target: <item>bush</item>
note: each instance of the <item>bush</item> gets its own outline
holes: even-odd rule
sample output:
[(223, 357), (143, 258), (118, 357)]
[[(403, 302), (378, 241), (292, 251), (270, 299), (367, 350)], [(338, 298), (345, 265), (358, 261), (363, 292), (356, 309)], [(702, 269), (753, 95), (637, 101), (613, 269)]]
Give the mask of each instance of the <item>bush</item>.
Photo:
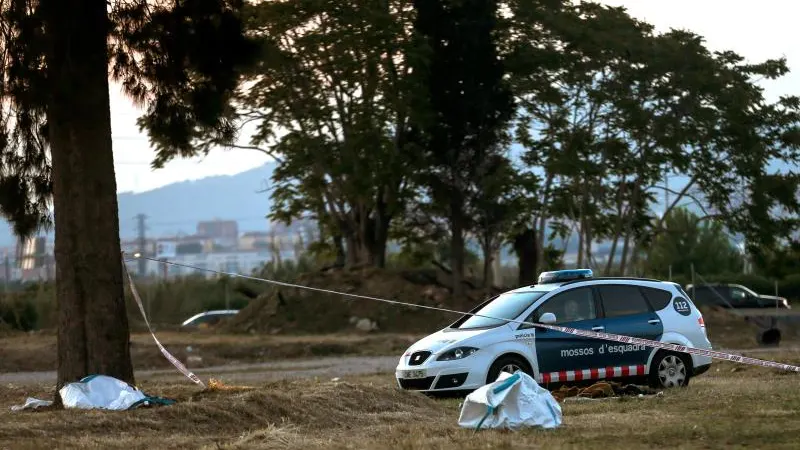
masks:
[(0, 323), (4, 324), (15, 330), (26, 331), (37, 329), (39, 325), (39, 315), (34, 300), (22, 294), (15, 293), (3, 296), (0, 300)]

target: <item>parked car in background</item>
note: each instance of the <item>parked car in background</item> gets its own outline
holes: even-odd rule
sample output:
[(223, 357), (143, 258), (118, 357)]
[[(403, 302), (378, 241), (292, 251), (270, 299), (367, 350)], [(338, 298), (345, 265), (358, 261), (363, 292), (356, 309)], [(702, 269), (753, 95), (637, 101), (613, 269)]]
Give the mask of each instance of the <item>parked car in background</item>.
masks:
[(684, 288), (697, 306), (714, 306), (726, 308), (742, 309), (749, 308), (776, 308), (791, 309), (787, 299), (782, 297), (758, 294), (745, 286), (736, 284), (712, 283), (694, 286), (690, 284)]
[(197, 314), (183, 322), (181, 326), (183, 328), (204, 328), (216, 325), (225, 318), (235, 316), (240, 310), (213, 310)]

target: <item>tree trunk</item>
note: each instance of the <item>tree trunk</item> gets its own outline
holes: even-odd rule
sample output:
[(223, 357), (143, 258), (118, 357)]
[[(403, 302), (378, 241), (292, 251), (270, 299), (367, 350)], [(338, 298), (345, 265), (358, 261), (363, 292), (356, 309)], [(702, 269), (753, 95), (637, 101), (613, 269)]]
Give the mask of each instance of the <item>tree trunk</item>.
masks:
[(582, 219), (578, 224), (578, 230), (577, 228), (578, 238), (578, 251), (576, 264), (577, 268), (583, 267), (584, 242), (584, 237)]
[(351, 233), (345, 237), (346, 245), (346, 252), (345, 254), (346, 260), (345, 266), (349, 268), (353, 267), (359, 264), (359, 259), (361, 252), (358, 241), (357, 236)]
[(335, 265), (338, 267), (344, 267), (347, 262), (344, 240), (340, 233), (333, 234), (334, 245), (336, 250), (336, 258)]
[(465, 256), (465, 240), (464, 236), (465, 228), (464, 224), (465, 220), (463, 212), (463, 202), (456, 196), (452, 196), (450, 212), (451, 238), (451, 263), (453, 290), (453, 297), (460, 298), (464, 292), (463, 285), (464, 264)]
[(633, 272), (633, 276), (639, 276), (640, 272), (638, 269), (638, 262), (640, 251), (637, 244), (635, 238), (631, 244), (632, 248), (631, 255), (630, 264), (628, 265)]
[(515, 236), (513, 242), (513, 248), (518, 257), (518, 283), (520, 286), (525, 285), (533, 285), (537, 280), (537, 261), (539, 252), (537, 238), (537, 234), (535, 229), (528, 228)]
[(57, 388), (91, 374), (102, 374), (135, 384), (129, 346), (129, 331), (124, 297), (116, 186), (112, 147), (109, 96), (107, 43), (108, 20), (106, 0), (41, 0), (41, 7), (49, 40), (47, 55), (47, 76), (51, 83), (48, 119), (53, 171), (53, 195), (55, 222), (55, 246), (58, 324)]
[(594, 265), (592, 249), (592, 231), (591, 224), (587, 221), (585, 221), (585, 258), (587, 262), (586, 267), (595, 268)]
[(629, 216), (625, 226), (625, 230), (624, 234), (625, 238), (623, 248), (620, 264), (620, 268), (621, 276), (625, 276), (626, 270), (627, 269), (626, 264), (630, 245), (630, 241), (633, 230), (633, 223), (637, 213), (636, 209), (639, 202), (639, 197), (641, 189), (641, 185), (637, 183), (634, 187), (629, 208), (628, 215)]
[(493, 246), (488, 236), (482, 245), (483, 259), (483, 273), (482, 275), (483, 285), (487, 290), (487, 292), (491, 291), (494, 280), (493, 264), (494, 260), (494, 255)]
[(626, 181), (624, 175), (617, 192), (617, 215), (614, 228), (612, 245), (609, 254), (604, 273), (606, 276), (610, 275), (613, 266), (613, 262), (617, 249), (620, 236), (622, 232), (623, 219), (625, 215), (623, 205), (624, 199), (623, 195), (625, 191)]
[[(547, 222), (547, 218), (549, 214), (548, 203), (547, 203), (550, 198), (550, 192), (554, 177), (552, 174), (548, 174), (545, 183), (542, 208), (539, 213), (538, 226), (535, 220), (534, 223), (535, 238), (534, 245), (536, 249), (536, 254), (534, 260), (535, 265), (532, 270), (533, 270), (534, 274), (540, 272), (540, 267), (535, 264), (543, 265), (545, 260), (544, 252), (546, 232)], [(534, 281), (536, 279), (534, 275)]]
[(626, 234), (624, 240), (623, 248), (619, 268), (620, 272), (620, 276), (626, 276), (626, 262), (628, 255), (630, 243), (630, 234)]
[(386, 256), (391, 218), (379, 207), (376, 211), (374, 235), (371, 252), (372, 254), (371, 258), (374, 266), (380, 268), (384, 268), (386, 264)]

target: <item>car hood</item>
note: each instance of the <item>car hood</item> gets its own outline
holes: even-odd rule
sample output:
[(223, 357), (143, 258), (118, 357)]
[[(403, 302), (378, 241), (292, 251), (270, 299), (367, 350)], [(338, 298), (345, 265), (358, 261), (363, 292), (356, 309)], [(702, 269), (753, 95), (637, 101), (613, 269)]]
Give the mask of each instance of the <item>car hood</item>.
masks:
[(765, 300), (774, 301), (789, 308), (790, 308), (788, 301), (786, 298), (778, 296), (764, 295), (759, 295), (760, 298)]
[(448, 348), (460, 345), (469, 345), (469, 340), (474, 337), (497, 332), (499, 328), (506, 327), (502, 325), (499, 327), (488, 329), (466, 330), (441, 330), (418, 341), (409, 348), (404, 356), (408, 356), (412, 353), (419, 351), (429, 351), (435, 354)]

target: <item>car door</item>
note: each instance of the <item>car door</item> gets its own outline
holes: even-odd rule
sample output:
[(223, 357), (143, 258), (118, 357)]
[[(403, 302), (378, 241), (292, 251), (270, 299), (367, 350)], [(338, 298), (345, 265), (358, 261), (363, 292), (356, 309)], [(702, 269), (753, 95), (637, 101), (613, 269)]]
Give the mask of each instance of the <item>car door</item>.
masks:
[[(599, 367), (597, 350), (602, 341), (551, 330), (537, 328), (535, 332), (535, 347), (538, 366), (541, 374), (564, 371), (572, 371)], [(578, 287), (558, 293), (537, 307), (525, 321), (534, 323), (539, 322), (542, 315), (548, 312), (555, 314), (557, 325), (589, 330), (600, 326), (601, 319), (597, 315), (598, 306), (594, 291), (591, 287)], [(533, 328), (529, 325), (521, 325), (519, 329)]]
[[(664, 328), (660, 318), (653, 309), (639, 287), (635, 285), (617, 284), (606, 284), (596, 286), (602, 309), (602, 318), (601, 325), (607, 333), (659, 341), (663, 332)], [(610, 364), (618, 367), (635, 366), (642, 366), (646, 363), (653, 348), (641, 345), (617, 343), (610, 341), (605, 341), (599, 351), (607, 357), (606, 361)]]

